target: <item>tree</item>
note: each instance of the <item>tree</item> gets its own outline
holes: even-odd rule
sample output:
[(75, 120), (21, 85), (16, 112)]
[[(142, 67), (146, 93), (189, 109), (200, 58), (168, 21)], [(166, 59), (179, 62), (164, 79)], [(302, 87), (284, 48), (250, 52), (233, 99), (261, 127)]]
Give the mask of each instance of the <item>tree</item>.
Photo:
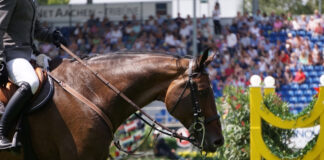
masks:
[(68, 4), (69, 2), (69, 0), (38, 0), (38, 3), (41, 5), (49, 5), (64, 4)]
[[(312, 14), (315, 9), (317, 8), (317, 0), (316, 0), (314, 5), (314, 1), (309, 0), (305, 5), (304, 0), (259, 0), (259, 8), (261, 11), (266, 13), (269, 14), (272, 12), (279, 14), (290, 12), (293, 14)], [(245, 4), (244, 5), (245, 11), (247, 11), (251, 13), (252, 7), (252, 0), (245, 0)]]

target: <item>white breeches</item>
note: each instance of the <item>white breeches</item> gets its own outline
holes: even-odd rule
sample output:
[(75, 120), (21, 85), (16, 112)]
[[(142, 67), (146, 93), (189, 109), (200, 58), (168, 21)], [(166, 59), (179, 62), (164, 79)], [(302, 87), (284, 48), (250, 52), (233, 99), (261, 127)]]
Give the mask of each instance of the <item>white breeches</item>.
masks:
[(28, 60), (27, 60), (23, 58), (15, 58), (6, 63), (9, 75), (10, 80), (16, 84), (17, 85), (22, 82), (26, 82), (30, 85), (33, 95), (36, 92), (39, 86), (39, 80), (34, 69)]

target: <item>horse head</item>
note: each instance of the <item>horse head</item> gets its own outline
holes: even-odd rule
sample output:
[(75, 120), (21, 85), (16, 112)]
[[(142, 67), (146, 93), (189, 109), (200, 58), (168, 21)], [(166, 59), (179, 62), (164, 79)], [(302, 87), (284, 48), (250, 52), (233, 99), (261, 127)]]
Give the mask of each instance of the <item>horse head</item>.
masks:
[(209, 50), (208, 48), (203, 54), (195, 60), (190, 60), (189, 66), (185, 72), (174, 80), (172, 81), (167, 90), (165, 99), (165, 103), (169, 113), (179, 120), (190, 132), (193, 137), (193, 143), (197, 143), (195, 145), (206, 151), (213, 152), (220, 146), (224, 144), (224, 139), (222, 134), (221, 127), (220, 118), (217, 112), (214, 95), (211, 86), (208, 73), (205, 69), (208, 64), (213, 60), (214, 55), (208, 56)]

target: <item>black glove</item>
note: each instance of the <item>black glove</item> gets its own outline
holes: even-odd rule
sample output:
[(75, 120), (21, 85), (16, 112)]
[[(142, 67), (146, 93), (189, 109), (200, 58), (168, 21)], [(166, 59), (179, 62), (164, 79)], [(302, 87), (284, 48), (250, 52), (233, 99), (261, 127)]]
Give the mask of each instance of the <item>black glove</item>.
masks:
[(62, 34), (59, 30), (56, 30), (52, 33), (53, 43), (56, 47), (60, 47), (60, 44), (64, 44), (62, 45), (67, 46), (67, 42), (63, 35)]
[(1, 86), (5, 86), (8, 81), (8, 73), (7, 68), (5, 62), (0, 62), (0, 84)]

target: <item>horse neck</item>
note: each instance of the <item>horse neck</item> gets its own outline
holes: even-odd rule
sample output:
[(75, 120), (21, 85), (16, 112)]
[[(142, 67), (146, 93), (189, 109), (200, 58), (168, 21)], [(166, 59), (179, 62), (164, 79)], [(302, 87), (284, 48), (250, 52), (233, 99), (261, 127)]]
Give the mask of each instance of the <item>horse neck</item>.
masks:
[[(108, 80), (136, 104), (141, 108), (155, 100), (159, 100), (163, 101), (167, 90), (171, 82), (183, 74), (188, 66), (188, 59), (181, 59), (169, 56), (147, 55), (135, 55), (132, 57), (128, 57), (117, 59), (113, 62), (102, 65), (107, 70), (102, 75)], [(105, 106), (106, 113), (110, 116), (115, 128), (125, 121), (130, 115), (136, 112), (136, 109), (119, 96), (113, 93), (109, 97)]]

